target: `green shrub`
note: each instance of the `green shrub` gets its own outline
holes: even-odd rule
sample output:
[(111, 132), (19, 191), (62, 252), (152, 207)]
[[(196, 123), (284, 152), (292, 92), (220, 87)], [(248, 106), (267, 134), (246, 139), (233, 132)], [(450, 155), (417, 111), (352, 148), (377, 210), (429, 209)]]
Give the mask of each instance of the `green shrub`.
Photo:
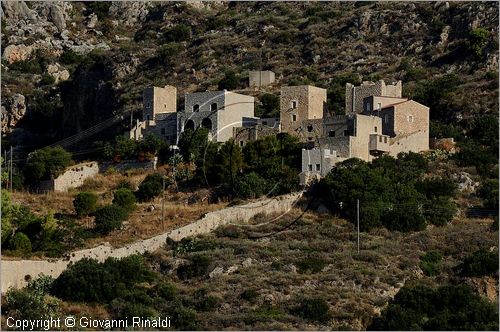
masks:
[(163, 189), (163, 178), (160, 174), (154, 173), (156, 174), (149, 174), (143, 181), (139, 186), (138, 191), (135, 193), (139, 201), (151, 201), (154, 197), (158, 196), (162, 193)]
[(150, 270), (144, 262), (142, 257), (137, 255), (133, 255), (120, 259), (112, 258), (108, 258), (104, 263), (100, 263), (93, 259), (85, 258), (69, 266), (54, 282), (51, 291), (54, 295), (64, 300), (73, 301), (79, 301), (105, 303), (109, 303), (116, 298), (129, 294), (131, 289), (137, 284), (145, 282), (151, 282), (156, 277), (155, 273)]
[(191, 28), (188, 26), (184, 24), (177, 24), (177, 25), (173, 27), (166, 30), (164, 34), (164, 37), (165, 41), (170, 42), (180, 42), (189, 40), (191, 37)]
[(408, 331), (415, 330), (498, 330), (498, 307), (476, 294), (467, 285), (446, 285), (433, 289), (425, 285), (420, 284), (413, 286), (404, 286), (390, 302), (387, 308), (383, 310), (381, 316), (374, 319), (367, 330), (404, 330)]
[(469, 31), (468, 44), (469, 49), (476, 58), (479, 59), (483, 57), (483, 53), (486, 46), (488, 42), (489, 35), (490, 35), (489, 31), (483, 28), (476, 28)]
[(166, 282), (162, 282), (158, 284), (157, 284), (154, 290), (155, 294), (162, 299), (167, 301), (171, 301), (174, 300), (175, 292), (175, 287), (171, 284)]
[(452, 221), (456, 213), (457, 209), (456, 205), (450, 198), (446, 197), (439, 197), (428, 201), (425, 205), (424, 216), (425, 220), (430, 223), (437, 226), (443, 226)]
[(212, 261), (208, 256), (202, 255), (194, 255), (190, 257), (190, 263), (182, 266), (178, 268), (177, 273), (180, 279), (185, 280), (190, 279), (196, 277), (201, 277), (207, 274)]
[(482, 184), (478, 191), (478, 195), (482, 198), (484, 202), (483, 204), (485, 208), (489, 209), (498, 210), (499, 208), (499, 183), (498, 179), (486, 179)]
[(317, 257), (307, 257), (295, 263), (301, 273), (317, 273), (322, 271), (322, 269), (326, 266), (326, 262), (321, 258)]
[(259, 294), (258, 293), (256, 289), (251, 288), (245, 290), (240, 294), (240, 298), (244, 300), (248, 301), (252, 303), (257, 299)]
[(433, 178), (426, 178), (416, 183), (416, 187), (418, 191), (424, 194), (427, 198), (431, 199), (444, 196), (448, 197), (452, 197), (456, 194), (457, 185), (454, 181), (447, 178), (435, 177)]
[(239, 79), (235, 73), (234, 71), (228, 71), (224, 72), (224, 76), (218, 83), (218, 89), (220, 90), (224, 90), (224, 89), (228, 90), (232, 90), (236, 89), (239, 85)]
[(68, 49), (63, 52), (60, 57), (60, 62), (65, 65), (78, 64), (82, 62), (84, 58), (85, 57), (77, 53), (70, 49)]
[(21, 232), (16, 232), (16, 233), (12, 239), (11, 242), (13, 249), (19, 254), (23, 255), (27, 255), (31, 253), (32, 251), (32, 247), (31, 242), (28, 236)]
[(44, 74), (41, 79), (40, 82), (41, 85), (53, 85), (55, 82), (55, 78), (52, 76), (48, 74)]
[(243, 199), (252, 198), (257, 198), (265, 194), (267, 189), (267, 181), (255, 173), (253, 171), (252, 173), (241, 175), (243, 176), (237, 176), (234, 181), (233, 190), (236, 196)]
[(133, 191), (134, 190), (134, 186), (129, 180), (123, 179), (119, 181), (115, 188), (116, 190), (121, 189), (123, 188), (128, 189)]
[(114, 194), (113, 202), (112, 203), (117, 205), (121, 207), (127, 211), (128, 212), (132, 212), (136, 207), (136, 198), (134, 194), (130, 189), (125, 188), (121, 188), (117, 190), (116, 190)]
[(32, 185), (39, 181), (57, 177), (64, 172), (66, 168), (72, 163), (71, 154), (59, 146), (54, 147), (48, 147), (32, 152), (28, 158), (24, 170), (25, 177)]
[(301, 300), (301, 304), (297, 307), (292, 310), (293, 313), (301, 317), (311, 321), (322, 323), (326, 323), (330, 320), (331, 316), (329, 309), (329, 305), (324, 299), (318, 298), (307, 298)]
[(442, 260), (442, 256), (440, 252), (436, 251), (429, 251), (424, 255), (420, 257), (421, 262), (420, 263), (420, 267), (425, 275), (428, 276), (434, 276), (438, 274), (439, 273), (439, 269), (438, 265), (441, 260)]
[(75, 209), (76, 213), (79, 217), (88, 215), (92, 213), (96, 210), (97, 206), (97, 195), (93, 193), (87, 192), (79, 192), (73, 201), (73, 205)]
[(172, 59), (177, 59), (180, 51), (181, 51), (181, 45), (177, 43), (169, 43), (164, 45), (159, 49), (158, 54), (158, 58), (165, 64), (166, 64), (170, 63)]
[(20, 61), (13, 63), (9, 65), (9, 69), (14, 71), (18, 71), (23, 73), (38, 74), (42, 74), (43, 70), (44, 70), (40, 63), (34, 60), (26, 60), (24, 61)]
[(425, 229), (425, 221), (424, 216), (420, 213), (418, 205), (415, 203), (410, 203), (405, 206), (399, 206), (395, 207), (391, 210), (387, 211), (383, 214), (382, 221), (383, 225), (389, 230), (405, 232), (415, 231), (419, 231)]
[(262, 118), (266, 118), (279, 117), (279, 111), (280, 101), (279, 97), (273, 94), (265, 93), (260, 98), (260, 104), (256, 106), (255, 113), (256, 116)]
[(95, 217), (95, 231), (102, 235), (107, 235), (112, 231), (118, 229), (122, 226), (123, 221), (127, 219), (128, 215), (126, 210), (120, 206), (114, 204), (106, 206), (99, 209), (94, 213)]
[(203, 311), (207, 311), (216, 310), (220, 302), (219, 298), (208, 294), (206, 289), (202, 288), (202, 289), (197, 290), (194, 295), (195, 305), (196, 309)]
[(86, 2), (87, 8), (88, 8), (94, 13), (96, 14), (99, 20), (102, 20), (109, 16), (109, 9), (111, 5), (111, 3), (110, 2), (100, 1), (92, 1), (87, 3)]
[(499, 266), (498, 262), (499, 260), (498, 251), (488, 251), (484, 249), (481, 249), (466, 257), (463, 262), (457, 268), (462, 276), (476, 276), (478, 277), (488, 275), (494, 275), (498, 272)]

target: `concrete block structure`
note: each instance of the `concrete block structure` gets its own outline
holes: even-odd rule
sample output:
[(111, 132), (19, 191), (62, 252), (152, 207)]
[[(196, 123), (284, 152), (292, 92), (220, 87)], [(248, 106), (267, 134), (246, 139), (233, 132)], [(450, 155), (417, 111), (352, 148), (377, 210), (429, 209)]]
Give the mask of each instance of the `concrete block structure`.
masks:
[(275, 83), (275, 73), (271, 71), (250, 71), (249, 74), (249, 87), (254, 88), (258, 88), (270, 85), (274, 83)]
[(346, 114), (353, 113), (362, 113), (364, 109), (364, 99), (371, 96), (390, 97), (401, 98), (402, 94), (402, 82), (400, 81), (393, 84), (387, 84), (382, 80), (376, 81), (378, 82), (365, 81), (359, 86), (355, 86), (349, 83), (346, 84), (345, 103), (345, 110)]
[[(312, 133), (314, 128), (309, 127), (322, 122), (326, 109), (326, 89), (324, 89), (308, 85), (300, 86), (286, 86), (281, 88), (280, 103), (280, 115), (281, 131), (300, 137), (302, 141), (308, 141), (308, 137), (313, 137), (306, 132)], [(309, 120), (316, 120), (316, 122), (312, 122)]]
[(233, 128), (245, 126), (251, 123), (255, 122), (254, 111), (255, 98), (253, 97), (224, 90), (222, 91), (212, 91), (187, 94), (185, 100), (185, 111), (178, 113), (178, 122), (179, 134), (185, 129), (194, 129), (199, 127), (203, 127), (209, 129), (211, 139), (216, 142), (224, 142), (233, 137)]

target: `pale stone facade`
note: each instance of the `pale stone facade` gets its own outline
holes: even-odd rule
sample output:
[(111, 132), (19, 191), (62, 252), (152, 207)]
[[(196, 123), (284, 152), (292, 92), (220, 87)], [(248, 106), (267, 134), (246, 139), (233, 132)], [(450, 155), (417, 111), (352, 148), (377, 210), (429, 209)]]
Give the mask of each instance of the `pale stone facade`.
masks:
[(374, 96), (391, 97), (401, 98), (402, 94), (402, 82), (400, 81), (393, 84), (387, 84), (382, 80), (375, 82), (365, 81), (359, 86), (355, 86), (349, 83), (346, 84), (345, 103), (345, 110), (346, 114), (351, 113), (362, 113), (364, 109), (363, 104), (366, 97)]
[(257, 88), (267, 86), (272, 84), (275, 83), (275, 73), (271, 71), (250, 71), (249, 74), (249, 86), (252, 88)]

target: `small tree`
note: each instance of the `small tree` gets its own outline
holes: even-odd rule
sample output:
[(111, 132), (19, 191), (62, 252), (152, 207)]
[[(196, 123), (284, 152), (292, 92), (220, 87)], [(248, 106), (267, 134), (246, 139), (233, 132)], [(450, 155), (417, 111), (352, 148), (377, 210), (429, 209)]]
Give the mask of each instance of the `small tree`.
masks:
[(48, 147), (35, 151), (29, 156), (24, 169), (25, 178), (32, 184), (34, 184), (39, 181), (57, 177), (64, 172), (64, 170), (72, 163), (71, 154), (59, 146), (54, 147)]
[(155, 173), (153, 174), (149, 174), (140, 185), (136, 195), (139, 201), (150, 201), (155, 197), (161, 194), (163, 190), (163, 177), (159, 174)]
[(329, 310), (329, 306), (327, 302), (323, 299), (319, 298), (312, 298), (308, 299), (303, 299), (300, 305), (293, 310), (292, 311), (299, 316), (309, 320), (318, 322), (322, 323), (326, 323), (331, 317)]
[(498, 252), (491, 252), (484, 249), (481, 249), (468, 256), (464, 260), (457, 268), (463, 276), (478, 276), (493, 275), (497, 273), (499, 268), (499, 264), (498, 261), (499, 257)]
[(113, 204), (101, 208), (95, 212), (95, 228), (96, 232), (103, 235), (107, 235), (112, 231), (118, 229), (122, 226), (123, 221), (127, 219), (128, 215), (126, 210), (120, 206)]
[(130, 212), (134, 210), (136, 206), (136, 198), (134, 194), (130, 189), (124, 188), (120, 188), (115, 192), (113, 200), (113, 204), (115, 204), (123, 208), (127, 211)]
[(95, 211), (97, 206), (97, 195), (93, 193), (87, 192), (80, 192), (73, 201), (73, 205), (76, 213), (79, 217), (88, 215)]
[(239, 84), (239, 79), (233, 71), (226, 71), (223, 78), (219, 81), (218, 85), (218, 89), (221, 90), (225, 89), (228, 90), (233, 90), (237, 88)]
[(17, 232), (12, 239), (11, 243), (13, 248), (18, 254), (25, 255), (29, 254), (33, 251), (32, 250), (31, 242), (27, 235), (21, 232)]

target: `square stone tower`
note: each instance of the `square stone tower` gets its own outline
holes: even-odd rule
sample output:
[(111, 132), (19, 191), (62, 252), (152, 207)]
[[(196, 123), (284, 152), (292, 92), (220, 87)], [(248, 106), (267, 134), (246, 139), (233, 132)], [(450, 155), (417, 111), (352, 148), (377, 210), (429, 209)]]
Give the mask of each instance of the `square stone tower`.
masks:
[(308, 85), (304, 85), (302, 86), (285, 86), (281, 88), (280, 105), (280, 114), (281, 132), (285, 132), (299, 136), (303, 126), (310, 120), (318, 119), (322, 119), (326, 110), (327, 91), (324, 89)]
[(144, 90), (143, 95), (143, 121), (155, 121), (157, 114), (176, 113), (177, 103), (177, 91), (176, 87), (167, 85), (163, 88), (159, 87), (148, 87)]

